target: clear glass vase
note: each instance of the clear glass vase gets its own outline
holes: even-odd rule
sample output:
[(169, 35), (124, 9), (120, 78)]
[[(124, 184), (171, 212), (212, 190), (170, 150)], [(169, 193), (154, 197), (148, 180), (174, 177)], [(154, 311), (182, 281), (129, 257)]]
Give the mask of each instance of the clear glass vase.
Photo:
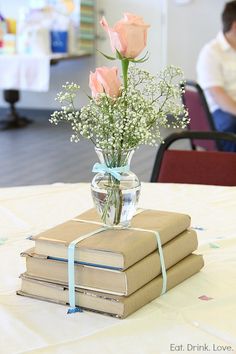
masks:
[[(134, 152), (134, 150), (122, 151), (115, 151), (109, 152), (96, 148), (95, 149), (101, 164), (103, 167), (94, 177), (91, 184), (91, 190), (94, 203), (97, 210), (103, 222), (104, 223), (110, 226), (124, 227), (128, 227), (133, 216), (136, 210), (137, 204), (139, 198), (141, 186), (138, 178), (134, 173), (129, 170), (130, 162)], [(125, 172), (119, 172), (119, 179), (117, 179), (111, 172), (113, 168), (120, 168), (125, 170)], [(111, 169), (109, 173), (106, 168)]]

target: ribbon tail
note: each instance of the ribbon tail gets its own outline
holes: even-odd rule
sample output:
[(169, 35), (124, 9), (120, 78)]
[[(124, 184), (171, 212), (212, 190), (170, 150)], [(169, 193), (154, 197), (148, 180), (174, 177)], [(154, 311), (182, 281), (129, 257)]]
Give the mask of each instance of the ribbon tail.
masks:
[(8, 239), (6, 237), (2, 237), (1, 239), (0, 237), (0, 245), (4, 245)]
[(113, 170), (113, 172), (111, 169), (110, 173), (114, 178), (120, 181), (121, 180), (121, 176), (120, 173), (117, 172)]
[(75, 307), (73, 308), (69, 308), (67, 312), (67, 314), (77, 313), (78, 312), (83, 312), (83, 310), (79, 307)]
[(92, 172), (97, 173), (99, 172), (99, 164), (97, 163), (95, 163), (92, 169)]

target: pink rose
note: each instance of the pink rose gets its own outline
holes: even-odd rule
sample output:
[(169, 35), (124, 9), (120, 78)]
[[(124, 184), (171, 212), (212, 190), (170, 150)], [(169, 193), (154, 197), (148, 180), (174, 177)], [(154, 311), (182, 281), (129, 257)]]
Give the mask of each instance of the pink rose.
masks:
[(142, 51), (146, 47), (147, 35), (147, 30), (150, 26), (145, 23), (142, 18), (133, 14), (129, 13), (125, 13), (124, 18), (119, 21), (115, 24), (113, 28), (109, 27), (109, 26), (104, 16), (100, 22), (101, 25), (108, 34), (109, 35), (112, 49), (113, 53), (117, 49), (124, 57), (129, 58), (136, 58)]
[(118, 69), (115, 67), (110, 68), (108, 67), (99, 67), (101, 68), (96, 68), (95, 72), (90, 72), (89, 82), (89, 86), (92, 92), (92, 96), (96, 99), (97, 95), (104, 92), (111, 97), (118, 97), (120, 93), (120, 89), (121, 85), (120, 81), (118, 77)]

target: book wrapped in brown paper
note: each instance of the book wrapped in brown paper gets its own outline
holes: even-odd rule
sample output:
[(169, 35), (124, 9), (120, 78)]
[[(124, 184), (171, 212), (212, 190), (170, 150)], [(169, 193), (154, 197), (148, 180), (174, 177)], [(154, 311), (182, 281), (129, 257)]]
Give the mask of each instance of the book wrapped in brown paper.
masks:
[[(157, 250), (124, 271), (112, 270), (98, 267), (76, 264), (75, 269), (75, 285), (78, 287), (122, 295), (129, 295), (149, 282), (161, 273), (160, 258), (159, 254)], [(26, 261), (27, 275), (36, 279), (60, 283), (64, 285), (68, 284), (68, 275), (67, 262), (58, 260), (52, 260), (46, 256), (35, 254), (33, 248), (21, 254), (26, 257)], [(197, 233), (191, 229), (183, 232), (167, 243), (163, 247), (163, 253), (167, 270), (197, 249)]]
[[(170, 212), (151, 210), (145, 210), (133, 217), (131, 228), (122, 230), (109, 229), (85, 239), (76, 245), (75, 254), (75, 260), (82, 264), (95, 265), (117, 269), (126, 269), (156, 250), (157, 246), (156, 238), (153, 233), (142, 231), (132, 230), (132, 228), (139, 228), (156, 231), (159, 233), (161, 241), (163, 245), (185, 230), (190, 226), (190, 216), (185, 214)], [(35, 253), (39, 254), (43, 254), (54, 258), (67, 259), (67, 250), (68, 246), (71, 242), (79, 237), (95, 231), (102, 226), (87, 222), (80, 222), (73, 219), (33, 237), (35, 241)], [(95, 210), (91, 209), (76, 218), (94, 222), (101, 222)]]
[[(129, 296), (128, 297), (98, 292), (90, 290), (76, 289), (76, 305), (82, 308), (102, 313), (104, 313), (121, 318), (125, 318), (160, 295), (162, 290), (162, 276), (160, 275)], [(54, 302), (62, 304), (68, 304), (68, 287), (59, 284), (36, 280), (25, 275), (22, 275), (22, 286), (21, 290), (17, 292), (20, 295), (26, 296), (42, 300)], [(167, 271), (167, 290), (169, 290), (190, 277), (200, 271), (204, 264), (202, 256), (192, 254), (185, 258)]]

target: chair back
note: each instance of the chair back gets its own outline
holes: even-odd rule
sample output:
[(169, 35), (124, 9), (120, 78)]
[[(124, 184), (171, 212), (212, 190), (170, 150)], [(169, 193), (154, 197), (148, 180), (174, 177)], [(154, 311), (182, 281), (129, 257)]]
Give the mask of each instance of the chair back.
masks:
[(197, 132), (183, 131), (185, 132), (175, 133), (168, 136), (165, 141), (160, 147), (157, 154), (151, 178), (151, 182), (177, 183), (198, 184), (213, 185), (232, 186), (236, 186), (236, 153), (232, 152), (210, 151), (184, 150), (168, 150), (171, 144), (178, 140), (183, 139), (199, 140), (204, 139), (217, 141), (224, 140), (228, 140), (236, 142), (236, 134), (231, 133), (213, 132)]
[[(182, 95), (182, 100), (189, 114), (190, 122), (187, 128), (192, 131), (216, 131), (212, 116), (205, 98), (204, 93), (199, 84), (194, 81), (186, 81), (184, 87), (184, 91)], [(207, 140), (209, 141), (197, 140), (193, 140), (192, 143), (192, 148), (196, 149), (197, 146), (201, 147), (206, 150), (210, 151), (221, 150), (220, 145), (218, 142)]]

